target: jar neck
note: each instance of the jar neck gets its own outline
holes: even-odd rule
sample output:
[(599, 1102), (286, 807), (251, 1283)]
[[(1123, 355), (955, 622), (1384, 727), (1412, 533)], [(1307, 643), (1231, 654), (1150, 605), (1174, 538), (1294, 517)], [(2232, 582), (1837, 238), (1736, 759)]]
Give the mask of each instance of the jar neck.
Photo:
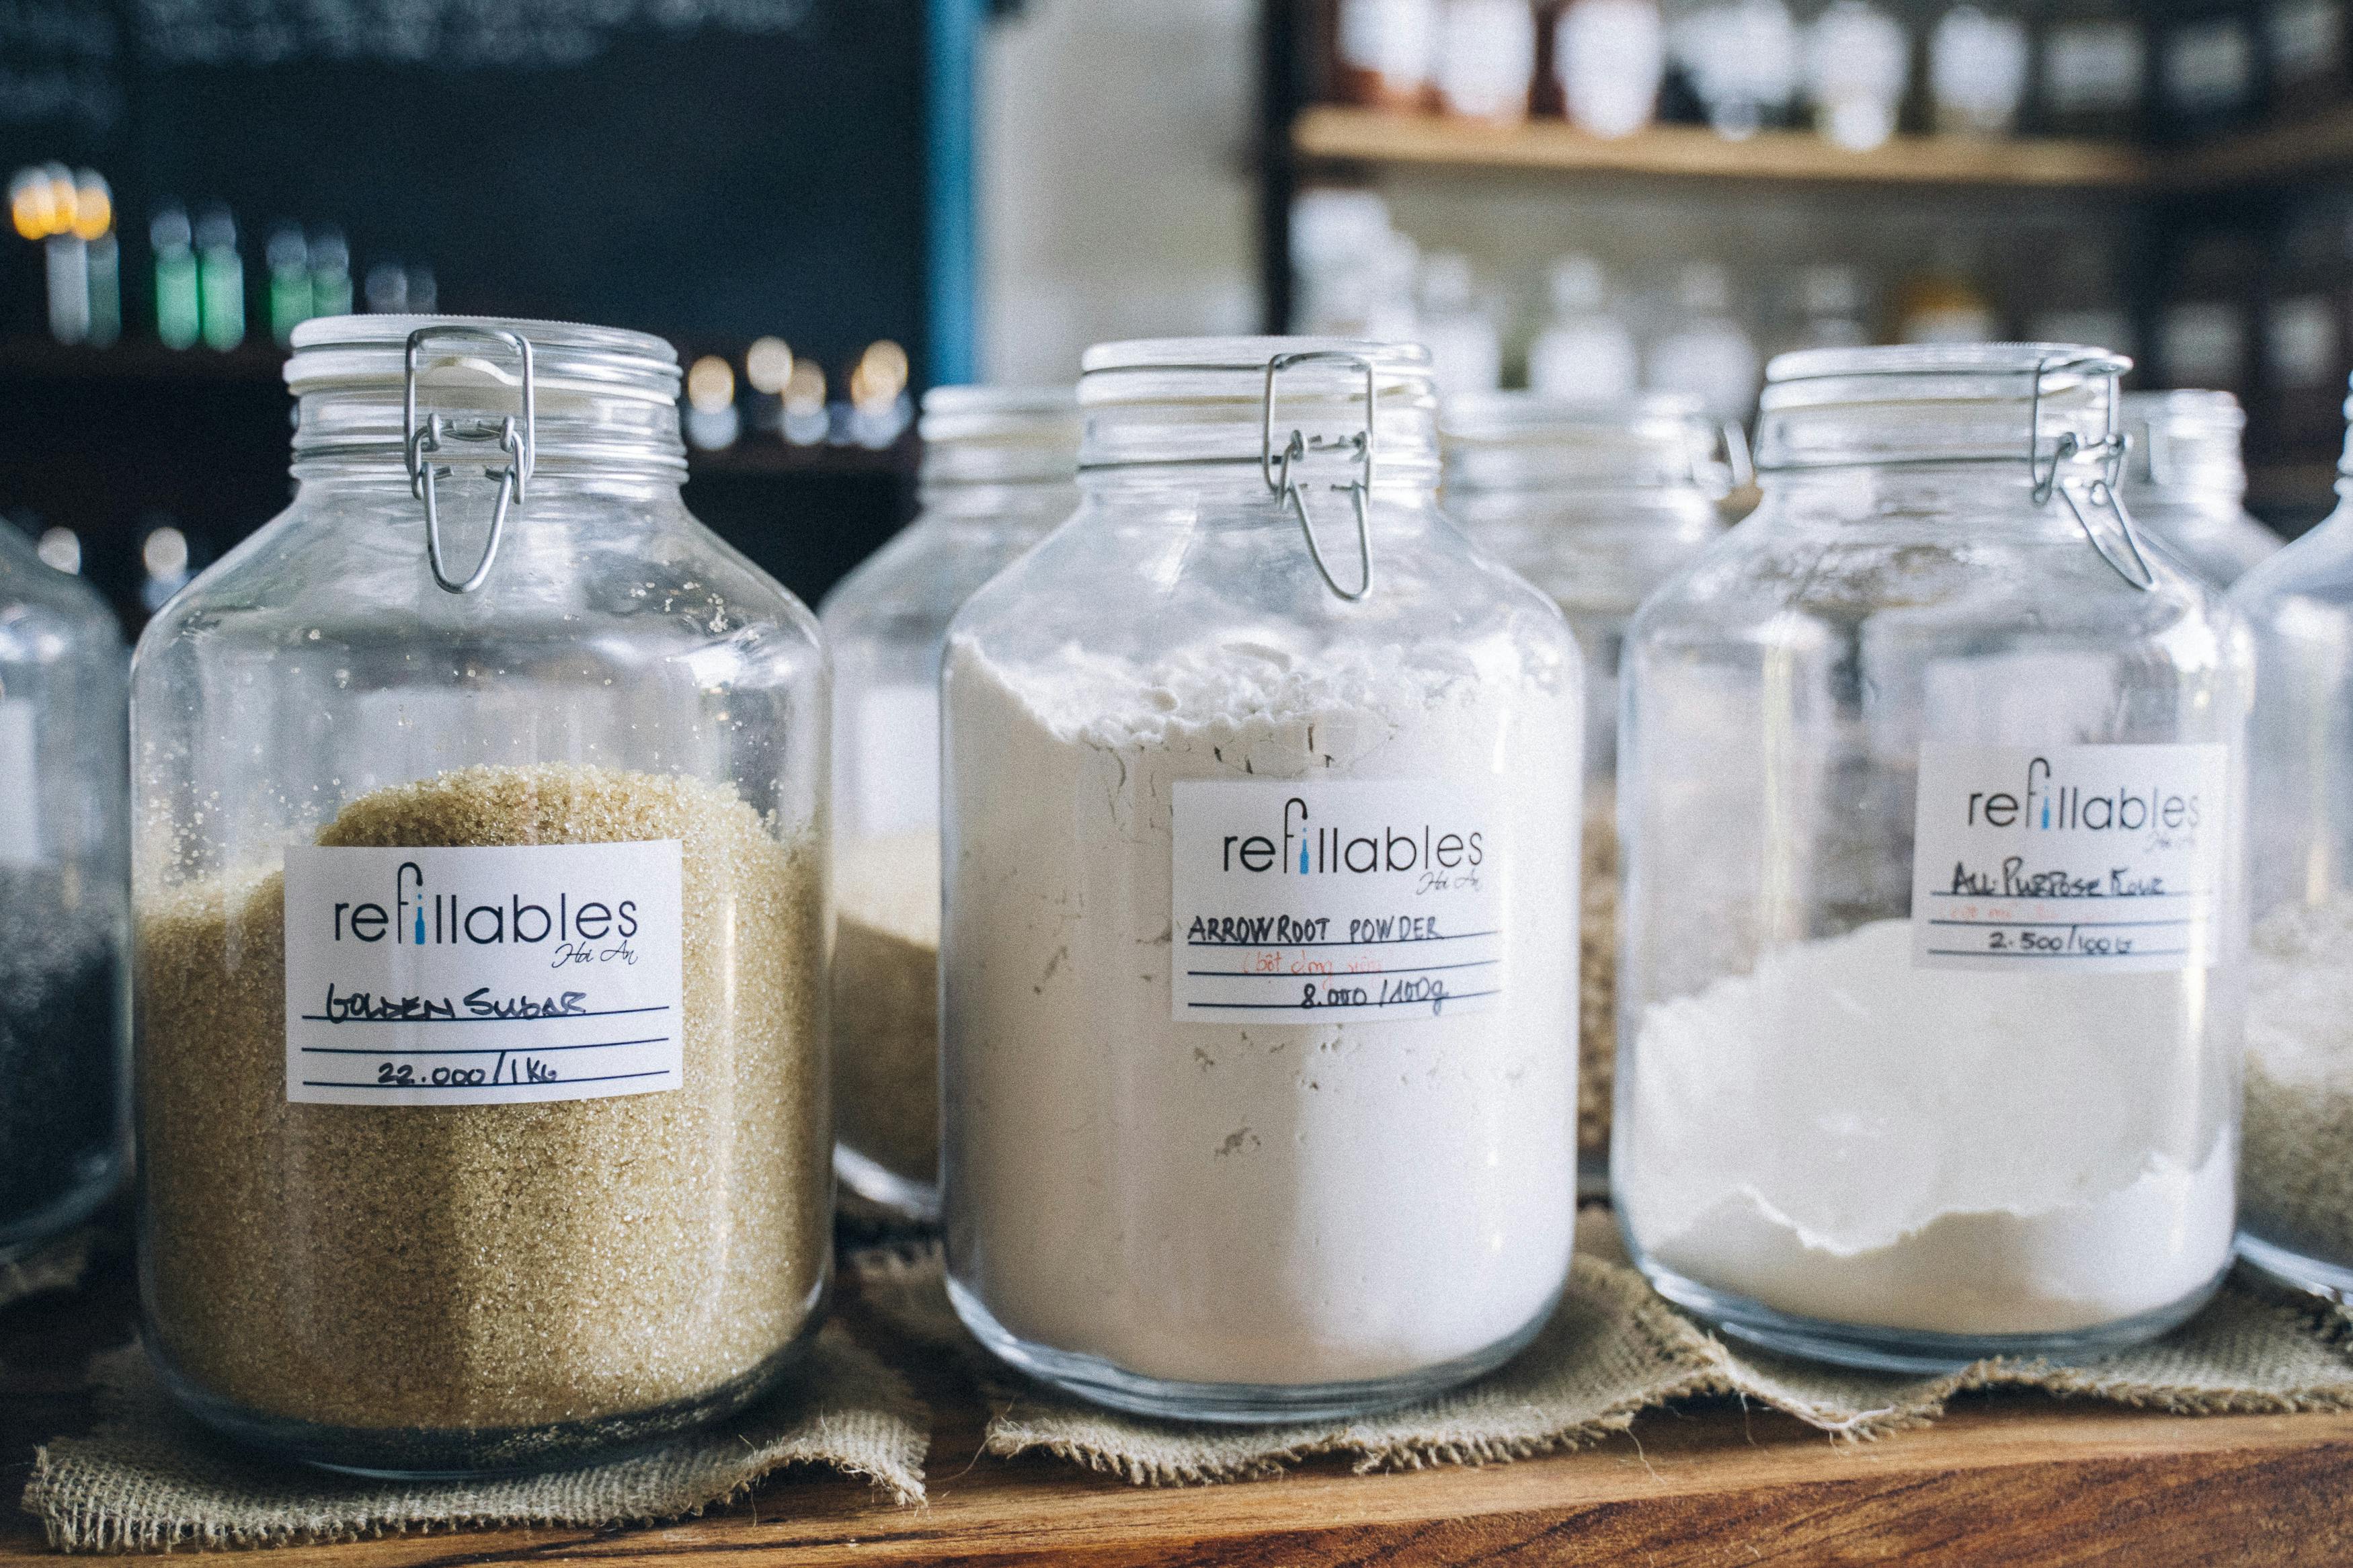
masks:
[[(676, 404), (637, 397), (575, 396), (557, 401), (543, 397), (531, 426), (531, 485), (567, 486), (606, 480), (678, 489), (687, 473)], [(410, 480), (403, 409), (397, 388), (337, 386), (306, 392), (299, 398), (291, 470), (299, 482), (364, 482), (381, 475), (406, 486)], [(512, 466), (515, 458), (501, 442), (515, 411), (490, 398), (452, 399), (445, 395), (419, 404), (420, 430), (438, 415), (442, 428), (438, 448), (418, 454), (451, 479), (475, 478)]]
[[(1261, 505), (1290, 516), (1287, 508), (1276, 508), (1277, 492), (1269, 486), (1254, 461), (1219, 465), (1148, 464), (1084, 470), (1079, 477), (1079, 489), (1088, 500), (1114, 505), (1184, 510), (1205, 508), (1242, 509)], [(1371, 494), (1385, 504), (1411, 507), (1436, 506), (1438, 489), (1435, 468), (1426, 472), (1377, 473)], [(1349, 497), (1331, 487), (1348, 483), (1355, 477), (1353, 468), (1320, 467), (1300, 485), (1320, 520), (1328, 506), (1335, 519), (1345, 518)]]

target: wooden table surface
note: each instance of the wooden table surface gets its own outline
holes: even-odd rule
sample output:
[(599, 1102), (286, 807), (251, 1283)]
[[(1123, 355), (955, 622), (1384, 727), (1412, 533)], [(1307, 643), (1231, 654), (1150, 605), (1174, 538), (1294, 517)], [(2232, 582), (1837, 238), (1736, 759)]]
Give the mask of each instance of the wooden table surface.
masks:
[[(639, 1568), (704, 1568), (756, 1559), (766, 1568), (902, 1563), (1271, 1564), (1693, 1565), (1903, 1563), (1926, 1568), (2095, 1563), (2128, 1567), (2353, 1563), (2353, 1415), (2178, 1417), (2015, 1394), (1968, 1396), (1938, 1425), (1861, 1446), (1839, 1445), (1787, 1417), (1727, 1403), (1642, 1416), (1630, 1432), (1581, 1452), (1504, 1466), (1356, 1477), (1339, 1461), (1311, 1465), (1282, 1479), (1185, 1489), (1141, 1489), (1040, 1456), (1011, 1463), (976, 1456), (985, 1414), (947, 1362), (916, 1361), (909, 1369), (936, 1413), (926, 1507), (892, 1508), (858, 1482), (799, 1471), (772, 1479), (745, 1501), (668, 1528), (444, 1532), (269, 1552), (283, 1568), (390, 1568), (595, 1561)], [(88, 1424), (88, 1358), (131, 1332), (129, 1270), (117, 1260), (77, 1295), (38, 1298), (0, 1313), (0, 1488), (17, 1494), (37, 1441)], [(32, 1519), (0, 1510), (0, 1563), (48, 1557)]]

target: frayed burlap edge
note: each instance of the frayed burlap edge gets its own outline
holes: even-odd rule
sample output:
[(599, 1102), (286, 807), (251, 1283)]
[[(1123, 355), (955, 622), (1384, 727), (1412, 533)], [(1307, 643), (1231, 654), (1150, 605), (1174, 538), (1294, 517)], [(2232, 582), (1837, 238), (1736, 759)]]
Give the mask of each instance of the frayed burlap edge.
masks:
[(508, 1479), (401, 1482), (340, 1478), (232, 1451), (174, 1410), (136, 1347), (110, 1353), (96, 1366), (101, 1420), (89, 1437), (55, 1439), (38, 1450), (22, 1507), (41, 1521), (51, 1544), (62, 1552), (159, 1552), (179, 1547), (259, 1548), (468, 1529), (649, 1524), (693, 1515), (742, 1496), (769, 1474), (790, 1465), (821, 1465), (866, 1480), (902, 1505), (923, 1501), (929, 1416), (902, 1378), (835, 1325), (828, 1325), (776, 1394), (729, 1422), (644, 1455), (582, 1468)]
[(1142, 1486), (1203, 1484), (1271, 1477), (1314, 1456), (1346, 1453), (1360, 1472), (1506, 1462), (1588, 1445), (1628, 1428), (1643, 1411), (1694, 1398), (1733, 1394), (1782, 1412), (1841, 1441), (1862, 1442), (1935, 1421), (1961, 1392), (2010, 1387), (2190, 1415), (2353, 1409), (2353, 1363), (2315, 1310), (2232, 1286), (2191, 1322), (2153, 1343), (2076, 1366), (1992, 1360), (1929, 1379), (1850, 1372), (1729, 1345), (1669, 1306), (1626, 1261), (1606, 1208), (1581, 1215), (1577, 1254), (1561, 1305), (1536, 1341), (1498, 1373), (1443, 1397), (1346, 1422), (1237, 1428), (1154, 1421), (1097, 1410), (1012, 1378), (963, 1332), (943, 1291), (937, 1248), (872, 1249), (849, 1260), (867, 1300), (902, 1331), (933, 1345), (958, 1345), (993, 1410), (983, 1450), (1007, 1458), (1035, 1451)]

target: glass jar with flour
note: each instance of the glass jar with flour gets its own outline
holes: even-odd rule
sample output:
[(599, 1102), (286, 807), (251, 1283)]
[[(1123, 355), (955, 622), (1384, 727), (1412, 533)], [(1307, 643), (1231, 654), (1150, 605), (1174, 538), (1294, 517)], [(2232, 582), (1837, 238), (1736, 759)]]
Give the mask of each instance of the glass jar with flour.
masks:
[[(2240, 579), (2230, 598), (2253, 629), (2261, 673), (2252, 724), (2251, 902), (2254, 921), (2250, 963), (2240, 1248), (2244, 1258), (2277, 1279), (2342, 1302), (2353, 1300), (2353, 503), (2341, 502), (2334, 516)], [(2338, 479), (2340, 494), (2353, 489), (2353, 445)]]
[(1621, 761), (1620, 1046), (1612, 1187), (1630, 1248), (1661, 1291), (1743, 1339), (1855, 1366), (1945, 1368), (1987, 1355), (2075, 1354), (2151, 1337), (2198, 1308), (2231, 1257), (2242, 996), (2242, 787), (2251, 664), (2244, 630), (2201, 582), (2138, 539), (2114, 490), (2123, 451), (2117, 380), (2129, 363), (2099, 351), (2042, 344), (1810, 351), (1775, 362), (1757, 438), (1763, 506), (1641, 609), (1628, 637)]
[(1580, 940), (1578, 1147), (1582, 1183), (1589, 1192), (1605, 1188), (1616, 1044), (1614, 997), (1617, 845), (1614, 806), (1619, 714), (1617, 676), (1625, 629), (1641, 601), (1691, 561), (1723, 527), (1718, 504), (1735, 484), (1747, 481), (1746, 442), (1737, 428), (1710, 423), (1695, 397), (1656, 393), (1622, 405), (1595, 405), (1510, 391), (1451, 398), (1443, 410), (1444, 506), (1468, 537), (1556, 599), (1577, 637), (1586, 672)]
[(637, 1446), (729, 1414), (768, 1391), (814, 1331), (829, 1280), (831, 1189), (827, 1036), (827, 665), (814, 618), (683, 510), (675, 355), (659, 339), (572, 324), (372, 316), (315, 320), (296, 329), (286, 378), (300, 399), (291, 506), (175, 598), (142, 637), (133, 682), (134, 851), (144, 1342), (173, 1392), (214, 1427), (289, 1457), (377, 1474), (526, 1469)]
[(931, 391), (923, 401), (920, 517), (842, 582), (819, 608), (835, 661), (833, 763), (838, 916), (833, 1016), (838, 1170), (858, 1194), (910, 1218), (936, 1217), (938, 1158), (939, 659), (947, 623), (966, 597), (1071, 513), (1077, 500), (1078, 408), (1071, 390), (949, 386)]
[(126, 656), (121, 630), (107, 605), (87, 583), (45, 565), (28, 539), (0, 521), (0, 1268), (84, 1218), (117, 1189), (129, 1163), (124, 1113), (128, 1044), (128, 866), (125, 748)]
[(1431, 1393), (1500, 1363), (1541, 1327), (1565, 1282), (1574, 1226), (1575, 974), (1581, 672), (1573, 635), (1549, 600), (1471, 548), (1440, 514), (1430, 360), (1420, 348), (1324, 340), (1213, 339), (1102, 345), (1084, 358), (1082, 503), (1072, 520), (970, 600), (951, 626), (944, 666), (944, 1208), (952, 1299), (966, 1324), (1010, 1364), (1102, 1404), (1166, 1415), (1246, 1421), (1356, 1411)]
[(2247, 418), (2232, 393), (2217, 391), (2175, 390), (2128, 394), (2124, 400), (2124, 424), (2129, 444), (2120, 492), (2135, 521), (2217, 588), (2228, 588), (2240, 575), (2280, 549), (2282, 539), (2244, 510), (2247, 475), (2241, 447)]

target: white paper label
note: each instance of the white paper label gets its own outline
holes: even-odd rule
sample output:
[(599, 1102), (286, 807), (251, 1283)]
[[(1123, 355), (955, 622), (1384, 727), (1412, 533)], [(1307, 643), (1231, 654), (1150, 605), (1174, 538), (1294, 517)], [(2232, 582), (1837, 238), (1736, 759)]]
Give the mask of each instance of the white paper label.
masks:
[(2224, 745), (2191, 743), (2034, 747), (1924, 744), (1920, 752), (1913, 885), (1915, 967), (2089, 972), (2175, 972), (2214, 963), (2214, 927), (2227, 827), (2228, 752)]
[(1187, 781), (1173, 788), (1173, 1015), (1179, 1020), (1222, 1023), (1358, 1023), (1482, 1010), (1495, 1005), (1504, 990), (1506, 851), (1492, 788), (1459, 782)]
[(26, 699), (0, 700), (0, 864), (28, 865), (41, 861), (38, 808), (38, 776), (37, 769), (37, 717), (35, 704)]
[(508, 1104), (600, 1098), (674, 1089), (681, 1085), (681, 849), (677, 840), (657, 842), (489, 847), (289, 847), (285, 873), (287, 1097), (292, 1102), (357, 1105)]
[(2101, 23), (2055, 28), (2049, 37), (2046, 56), (2046, 89), (2052, 105), (2063, 111), (2079, 112), (2128, 109), (2138, 96), (2144, 58), (2141, 35), (2132, 25), (2122, 23)]

